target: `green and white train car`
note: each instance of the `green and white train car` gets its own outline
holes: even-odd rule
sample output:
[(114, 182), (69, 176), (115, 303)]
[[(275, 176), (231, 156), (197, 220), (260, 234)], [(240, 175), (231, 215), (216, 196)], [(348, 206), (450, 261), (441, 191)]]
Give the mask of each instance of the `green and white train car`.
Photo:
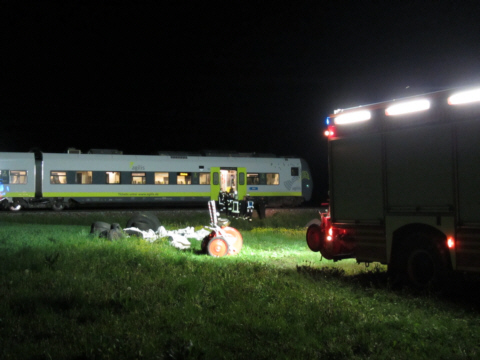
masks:
[(209, 200), (218, 200), (220, 192), (228, 192), (240, 200), (251, 200), (269, 206), (294, 206), (311, 199), (313, 186), (309, 167), (303, 159), (293, 158), (233, 154), (220, 156), (184, 155), (127, 155), (115, 153), (22, 153), (2, 152), (0, 156), (0, 200), (4, 207), (13, 210), (24, 208), (51, 208), (58, 210), (80, 204), (104, 205), (109, 204), (129, 204), (188, 205), (205, 203)]

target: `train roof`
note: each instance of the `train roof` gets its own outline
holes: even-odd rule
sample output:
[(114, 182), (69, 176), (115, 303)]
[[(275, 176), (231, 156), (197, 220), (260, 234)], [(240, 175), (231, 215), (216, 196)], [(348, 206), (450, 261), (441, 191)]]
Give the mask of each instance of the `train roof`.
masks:
[[(153, 155), (174, 157), (181, 158), (191, 157), (195, 156), (202, 157), (245, 157), (268, 158), (273, 158), (282, 157), (293, 158), (296, 156), (278, 156), (274, 154), (270, 153), (242, 152), (240, 152), (229, 150), (224, 151), (220, 150), (205, 150), (196, 152), (190, 151), (156, 151)], [(107, 155), (124, 155), (123, 151), (115, 149), (91, 149), (86, 152), (86, 154)], [(81, 150), (74, 148), (67, 149), (67, 153), (72, 154), (82, 154)], [(131, 154), (134, 155), (139, 155), (137, 154)]]

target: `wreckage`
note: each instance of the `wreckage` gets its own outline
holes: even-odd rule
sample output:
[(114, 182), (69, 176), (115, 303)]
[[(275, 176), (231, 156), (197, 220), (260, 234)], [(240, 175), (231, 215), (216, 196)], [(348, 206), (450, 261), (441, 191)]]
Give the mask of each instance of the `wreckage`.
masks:
[(155, 216), (143, 213), (134, 215), (127, 223), (127, 227), (122, 230), (121, 226), (117, 223), (111, 224), (104, 222), (96, 222), (92, 224), (90, 233), (111, 240), (117, 240), (126, 236), (138, 236), (149, 242), (153, 242), (161, 238), (168, 238), (171, 245), (178, 249), (184, 250), (191, 248), (191, 243), (189, 239), (194, 239), (198, 241), (202, 241), (201, 248), (203, 252), (215, 257), (221, 257), (227, 255), (234, 255), (239, 253), (243, 245), (243, 238), (240, 232), (236, 229), (229, 226), (230, 222), (228, 219), (220, 218), (216, 210), (215, 200), (208, 203), (211, 224), (199, 230), (195, 231), (194, 227), (187, 227), (182, 229), (172, 230), (166, 230)]

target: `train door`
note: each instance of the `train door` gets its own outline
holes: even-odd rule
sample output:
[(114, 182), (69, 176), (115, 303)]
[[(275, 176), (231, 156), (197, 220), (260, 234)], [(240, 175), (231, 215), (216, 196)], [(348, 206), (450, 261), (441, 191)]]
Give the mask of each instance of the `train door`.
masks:
[(222, 192), (230, 193), (234, 193), (237, 189), (237, 169), (235, 168), (221, 168), (220, 173), (221, 173), (220, 190)]
[(242, 200), (246, 194), (246, 168), (242, 168), (221, 168), (220, 172), (221, 174), (220, 191), (228, 193), (235, 193), (238, 195), (238, 199)]
[(238, 200), (243, 200), (246, 195), (247, 191), (246, 178), (246, 168), (240, 168), (240, 166), (237, 170), (237, 188)]
[(212, 200), (218, 201), (220, 190), (221, 185), (220, 178), (220, 168), (218, 167), (212, 167), (210, 171), (211, 171), (211, 199)]

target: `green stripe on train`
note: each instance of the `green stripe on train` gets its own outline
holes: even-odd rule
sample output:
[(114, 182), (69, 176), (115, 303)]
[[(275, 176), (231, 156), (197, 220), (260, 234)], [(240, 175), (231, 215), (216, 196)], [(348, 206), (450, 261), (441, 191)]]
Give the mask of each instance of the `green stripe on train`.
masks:
[(251, 192), (247, 192), (247, 195), (251, 197), (269, 197), (288, 196), (302, 196), (301, 192), (259, 192), (253, 191), (255, 192), (249, 191)]
[(61, 197), (66, 198), (77, 197), (206, 197), (210, 198), (210, 192), (184, 192), (176, 193), (146, 192), (46, 192), (48, 193), (43, 193), (43, 197)]
[(5, 196), (3, 197), (19, 197), (24, 198), (29, 197), (33, 197), (35, 196), (33, 192), (6, 192)]
[[(43, 193), (43, 197), (61, 197), (65, 198), (80, 197), (206, 197), (210, 198), (211, 194), (210, 192), (49, 192)], [(249, 196), (254, 197), (264, 197), (287, 196), (302, 196), (301, 192), (250, 192)], [(27, 195), (22, 195), (19, 197), (27, 197)]]

